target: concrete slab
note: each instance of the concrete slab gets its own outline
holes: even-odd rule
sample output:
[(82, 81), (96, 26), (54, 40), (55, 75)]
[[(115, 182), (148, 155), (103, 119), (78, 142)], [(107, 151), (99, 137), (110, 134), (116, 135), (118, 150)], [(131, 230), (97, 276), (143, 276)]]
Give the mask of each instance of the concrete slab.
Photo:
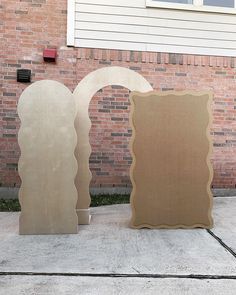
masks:
[[(236, 275), (236, 261), (233, 256), (220, 245), (207, 231), (202, 229), (186, 230), (151, 230), (147, 229), (135, 230), (128, 227), (130, 216), (130, 205), (116, 205), (92, 208), (92, 220), (91, 225), (80, 226), (79, 234), (75, 235), (24, 236), (18, 236), (18, 213), (0, 213), (0, 272), (28, 272), (102, 274), (174, 274), (231, 275)], [(219, 201), (216, 202), (215, 211), (218, 215), (217, 220), (223, 219), (229, 210), (226, 199), (225, 202), (226, 210), (220, 209), (218, 214), (217, 208)], [(220, 222), (216, 221), (216, 228)]]
[(214, 198), (214, 208), (213, 213), (214, 211), (215, 226), (212, 230), (213, 233), (217, 236), (225, 243), (234, 251), (236, 252), (236, 197), (216, 197), (218, 198)]
[(184, 279), (160, 279), (138, 278), (105, 278), (73, 277), (47, 277), (39, 276), (35, 277), (21, 276), (4, 276), (0, 278), (0, 295), (21, 295), (25, 294), (30, 295), (34, 294), (41, 295), (81, 294), (84, 295), (113, 295), (117, 294), (122, 295), (154, 295), (159, 294), (164, 295), (168, 295), (172, 294), (177, 295), (197, 295), (201, 294), (214, 295), (235, 295), (236, 281), (230, 280), (206, 280)]

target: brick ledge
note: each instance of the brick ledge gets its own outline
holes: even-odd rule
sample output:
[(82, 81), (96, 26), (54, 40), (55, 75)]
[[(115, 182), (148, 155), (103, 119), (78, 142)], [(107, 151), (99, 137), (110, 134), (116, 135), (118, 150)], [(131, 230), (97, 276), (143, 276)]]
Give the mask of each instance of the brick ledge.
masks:
[(77, 52), (77, 59), (94, 60), (99, 60), (104, 62), (117, 61), (140, 63), (149, 63), (181, 65), (194, 66), (212, 67), (235, 68), (236, 66), (236, 57), (210, 56), (197, 55), (179, 54), (171, 53), (149, 52), (131, 51), (119, 50), (107, 49), (85, 48), (76, 48)]

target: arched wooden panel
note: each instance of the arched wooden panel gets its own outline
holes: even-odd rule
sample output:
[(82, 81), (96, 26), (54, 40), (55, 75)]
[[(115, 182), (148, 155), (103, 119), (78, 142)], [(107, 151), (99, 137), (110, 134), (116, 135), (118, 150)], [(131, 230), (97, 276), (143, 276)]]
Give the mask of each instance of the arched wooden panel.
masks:
[(89, 132), (91, 125), (91, 121), (88, 112), (89, 104), (92, 98), (96, 93), (96, 92), (104, 87), (111, 85), (117, 85), (122, 86), (132, 91), (139, 91), (146, 92), (152, 90), (152, 87), (144, 77), (135, 71), (122, 67), (115, 66), (113, 67), (107, 67), (99, 69), (90, 73), (80, 81), (73, 93), (77, 108), (77, 114), (75, 122), (75, 126), (77, 134), (78, 142), (76, 149), (76, 155), (78, 166), (78, 171), (75, 182), (78, 193), (77, 212), (78, 214), (79, 224), (89, 224), (90, 220), (89, 208), (90, 204), (89, 186), (91, 179), (91, 173), (89, 167), (89, 159), (91, 151), (91, 147), (89, 141)]
[(52, 234), (77, 233), (77, 226), (78, 222), (76, 211), (77, 192), (74, 181), (77, 170), (77, 163), (74, 155), (77, 139), (74, 124), (76, 113), (75, 105), (72, 94), (69, 89), (57, 81), (44, 80), (34, 83), (25, 89), (20, 98), (18, 106), (18, 112), (21, 122), (18, 138), (21, 151), (21, 156), (19, 162), (19, 173), (22, 181), (19, 196), (22, 211), (20, 217), (20, 234)]

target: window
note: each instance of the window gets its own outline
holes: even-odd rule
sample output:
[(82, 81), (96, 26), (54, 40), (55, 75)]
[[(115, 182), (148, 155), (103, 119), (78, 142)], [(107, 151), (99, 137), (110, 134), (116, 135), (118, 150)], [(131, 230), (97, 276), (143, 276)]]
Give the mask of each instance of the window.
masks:
[(172, 3), (176, 3), (189, 4), (193, 4), (193, 0), (152, 0), (154, 1), (167, 2)]
[(230, 13), (236, 13), (236, 0), (146, 0), (146, 6), (149, 7), (169, 8), (176, 9), (192, 10), (201, 11), (211, 12)]
[(153, 1), (167, 2), (176, 3), (189, 4), (193, 4), (193, 0), (155, 0)]
[(214, 6), (223, 7), (227, 7), (234, 8), (234, 0), (203, 0), (203, 5)]

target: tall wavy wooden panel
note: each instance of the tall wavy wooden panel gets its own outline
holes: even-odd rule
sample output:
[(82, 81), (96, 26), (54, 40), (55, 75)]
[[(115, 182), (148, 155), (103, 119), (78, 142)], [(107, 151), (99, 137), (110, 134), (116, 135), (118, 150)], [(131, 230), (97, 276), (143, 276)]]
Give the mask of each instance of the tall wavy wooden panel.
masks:
[(211, 215), (212, 203), (212, 195), (210, 189), (213, 174), (210, 159), (212, 147), (209, 131), (211, 120), (210, 110), (211, 94), (204, 92), (150, 92), (145, 94), (134, 92), (131, 96), (132, 109), (131, 114), (131, 123), (133, 131), (131, 142), (131, 147), (133, 158), (133, 163), (131, 169), (131, 178), (133, 189), (131, 197), (132, 213), (131, 226), (135, 228), (192, 228), (196, 227), (211, 228), (213, 223)]
[(77, 163), (74, 154), (77, 139), (74, 124), (76, 112), (75, 104), (71, 93), (68, 88), (56, 81), (44, 80), (35, 83), (28, 87), (23, 93), (20, 98), (18, 106), (18, 112), (21, 122), (21, 126), (19, 131), (18, 140), (21, 151), (21, 156), (19, 162), (19, 172), (22, 182), (19, 194), (19, 198), (21, 206), (20, 225), (20, 234), (52, 234), (77, 233), (77, 216), (76, 211), (77, 193), (74, 182), (75, 177), (77, 170)]

